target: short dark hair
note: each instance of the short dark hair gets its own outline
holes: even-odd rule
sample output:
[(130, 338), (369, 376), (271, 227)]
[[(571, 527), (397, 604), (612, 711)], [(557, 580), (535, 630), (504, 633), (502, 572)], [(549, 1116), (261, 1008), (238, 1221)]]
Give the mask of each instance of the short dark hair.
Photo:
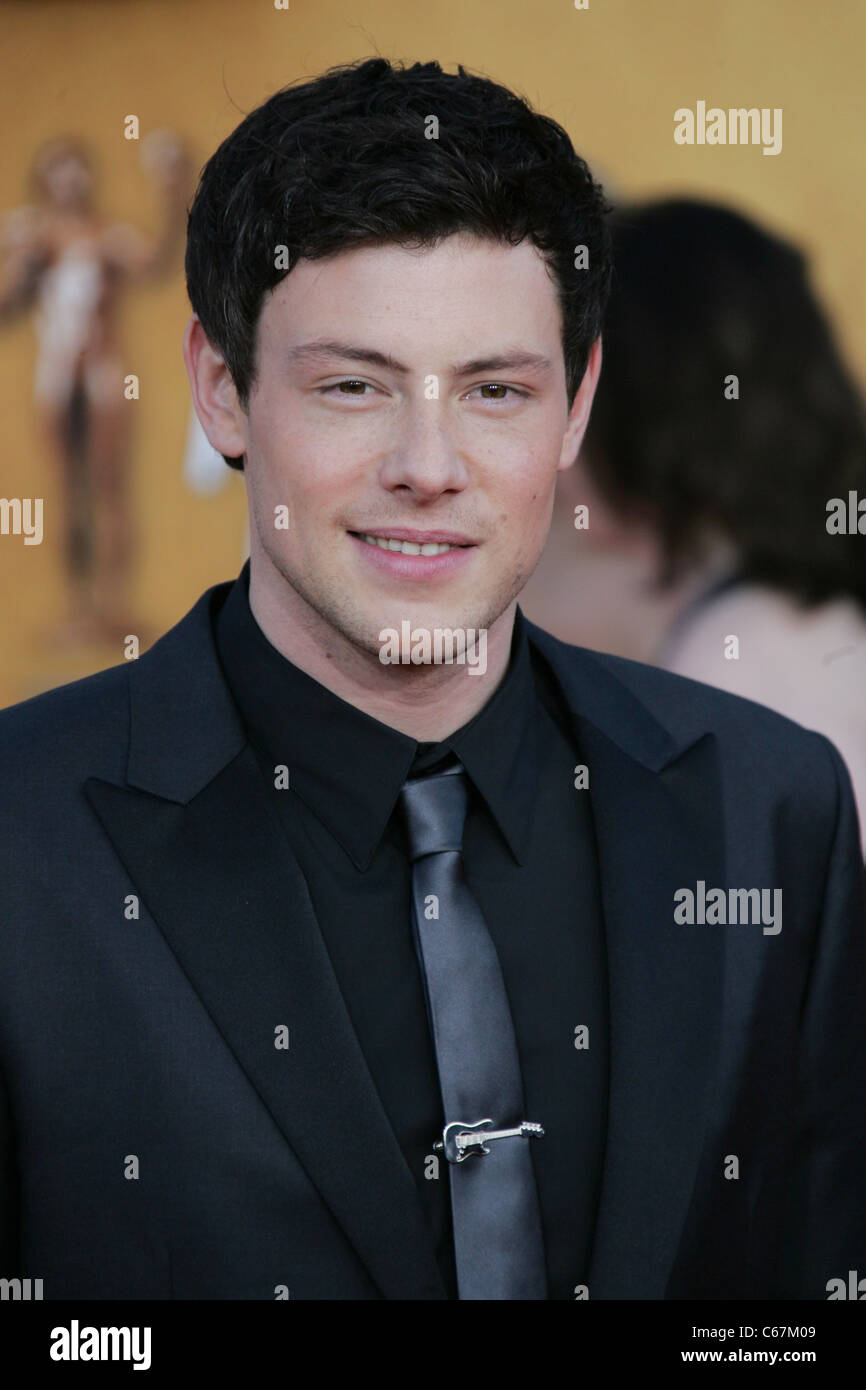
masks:
[[(854, 489), (866, 494), (866, 431), (861, 396), (840, 355), (830, 325), (809, 284), (806, 259), (800, 250), (729, 208), (702, 201), (671, 199), (618, 208), (610, 220), (615, 268), (604, 329), (604, 363), (582, 454), (586, 469), (605, 500), (622, 515), (640, 515), (655, 528), (663, 545), (662, 586), (668, 585), (694, 561), (707, 523), (719, 529), (738, 550), (740, 573), (810, 603), (844, 594), (866, 605), (866, 574), (862, 536), (826, 533), (827, 502)], [(739, 398), (725, 398), (725, 382), (737, 376)]]
[[(562, 128), (505, 87), (458, 67), (458, 74), (444, 73), (436, 61), (403, 68), (378, 57), (332, 68), (315, 79), (284, 88), (251, 112), (218, 148), (203, 169), (189, 216), (185, 266), (189, 298), (206, 334), (227, 365), (244, 409), (255, 379), (256, 328), (264, 296), (280, 282), (299, 258), (315, 259), (362, 246), (391, 242), (410, 247), (434, 246), (443, 238), (462, 230), (515, 245), (527, 236), (543, 255), (554, 278), (563, 321), (563, 343), (569, 404), (584, 374), (592, 344), (600, 331), (610, 278), (610, 252), (604, 195)], [(289, 269), (274, 267), (278, 245), (288, 248)], [(431, 116), (438, 120), (438, 138), (424, 138)], [(577, 246), (586, 246), (586, 268), (578, 268)], [(242, 467), (242, 460), (225, 459), (231, 466)]]

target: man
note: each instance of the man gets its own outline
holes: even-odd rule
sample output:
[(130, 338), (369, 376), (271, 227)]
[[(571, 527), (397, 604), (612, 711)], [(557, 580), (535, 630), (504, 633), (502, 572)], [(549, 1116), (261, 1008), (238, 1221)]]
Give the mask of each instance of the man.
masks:
[(545, 543), (556, 476), (578, 453), (601, 364), (600, 327), (609, 273), (603, 197), (562, 131), (498, 85), (430, 63), (400, 70), (377, 58), (277, 94), (240, 124), (206, 166), (190, 216), (186, 275), (194, 312), (183, 345), (197, 412), (211, 444), (245, 475), (251, 522), (251, 559), (235, 584), (218, 584), (140, 660), (30, 701), (2, 716), (7, 796), (0, 1012), (5, 1113), (6, 1269), (43, 1280), (45, 1297), (387, 1299), (825, 1298), (828, 1281), (866, 1264), (866, 1065), (864, 913), (851, 785), (832, 745), (761, 708), (650, 668), (566, 646), (523, 620), (516, 600)]

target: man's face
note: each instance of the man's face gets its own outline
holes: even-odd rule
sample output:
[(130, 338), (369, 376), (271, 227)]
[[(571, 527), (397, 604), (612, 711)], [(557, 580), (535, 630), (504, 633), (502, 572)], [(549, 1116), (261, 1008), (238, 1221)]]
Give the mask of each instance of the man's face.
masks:
[[(258, 327), (257, 379), (241, 423), (250, 511), (252, 568), (267, 590), (328, 642), (341, 641), (378, 655), (382, 628), (490, 628), (516, 598), (537, 563), (549, 529), (557, 471), (571, 464), (583, 433), (594, 384), (587, 379), (569, 421), (559, 310), (553, 285), (540, 254), (527, 241), (515, 248), (459, 234), (431, 250), (409, 251), (392, 244), (344, 252), (321, 261), (301, 261), (265, 300)], [(435, 546), (436, 553), (402, 553), (396, 542)], [(288, 508), (289, 529), (274, 524), (280, 508)], [(365, 538), (391, 539), (387, 550)]]

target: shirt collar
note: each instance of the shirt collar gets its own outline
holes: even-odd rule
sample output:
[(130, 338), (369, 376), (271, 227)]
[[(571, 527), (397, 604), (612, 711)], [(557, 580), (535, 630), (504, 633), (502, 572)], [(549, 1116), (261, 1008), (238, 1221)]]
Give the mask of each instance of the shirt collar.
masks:
[(249, 564), (247, 560), (215, 621), (215, 640), (221, 665), (252, 742), (275, 765), (288, 766), (291, 789), (332, 833), (361, 871), (369, 867), (408, 775), (422, 771), (449, 752), (457, 755), (519, 864), (523, 861), (531, 826), (536, 781), (535, 692), (528, 638), (523, 617), (517, 607), (508, 671), (493, 695), (472, 719), (440, 743), (424, 745), (346, 702), (287, 659), (269, 642), (253, 616), (249, 603)]

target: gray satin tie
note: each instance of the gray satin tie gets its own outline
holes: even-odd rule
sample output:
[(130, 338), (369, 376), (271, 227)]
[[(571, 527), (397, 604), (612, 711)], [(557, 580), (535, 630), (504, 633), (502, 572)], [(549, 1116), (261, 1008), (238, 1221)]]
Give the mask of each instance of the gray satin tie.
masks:
[[(412, 860), (415, 946), (422, 966), (446, 1123), (472, 1124), (488, 1118), (494, 1131), (519, 1126), (524, 1121), (522, 1081), (512, 1019), (497, 953), (480, 909), (464, 878), (462, 843), (468, 796), (466, 776), (455, 758), (453, 768), (406, 782), (400, 792)], [(490, 1141), (487, 1153), (473, 1153), (458, 1162), (448, 1161), (456, 1264), (460, 1300), (547, 1299), (547, 1284), (539, 1206), (528, 1137), (514, 1136)]]

